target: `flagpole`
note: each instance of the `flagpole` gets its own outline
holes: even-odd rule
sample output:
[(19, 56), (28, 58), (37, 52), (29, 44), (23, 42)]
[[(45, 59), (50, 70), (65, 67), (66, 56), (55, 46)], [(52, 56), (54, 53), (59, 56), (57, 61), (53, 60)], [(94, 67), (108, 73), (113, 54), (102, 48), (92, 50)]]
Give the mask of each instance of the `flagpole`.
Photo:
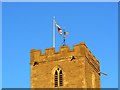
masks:
[(53, 18), (53, 48), (55, 48), (55, 15)]

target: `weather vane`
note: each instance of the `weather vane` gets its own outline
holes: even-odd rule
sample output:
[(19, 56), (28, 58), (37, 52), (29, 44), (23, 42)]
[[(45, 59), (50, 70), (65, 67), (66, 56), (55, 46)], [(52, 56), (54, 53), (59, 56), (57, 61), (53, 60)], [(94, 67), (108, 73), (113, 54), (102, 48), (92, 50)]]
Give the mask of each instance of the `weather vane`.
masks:
[(60, 37), (61, 35), (63, 39), (62, 46), (66, 46), (66, 37), (69, 33), (70, 32), (66, 32), (64, 28), (63, 30), (56, 21), (55, 19), (55, 15), (53, 18), (53, 47), (54, 49), (56, 45), (54, 44), (56, 43), (55, 36), (56, 38), (55, 31), (56, 26), (60, 35)]
[(70, 32), (66, 32), (64, 28), (63, 31), (64, 31), (63, 34), (63, 39), (62, 46), (66, 46), (66, 37), (69, 33)]

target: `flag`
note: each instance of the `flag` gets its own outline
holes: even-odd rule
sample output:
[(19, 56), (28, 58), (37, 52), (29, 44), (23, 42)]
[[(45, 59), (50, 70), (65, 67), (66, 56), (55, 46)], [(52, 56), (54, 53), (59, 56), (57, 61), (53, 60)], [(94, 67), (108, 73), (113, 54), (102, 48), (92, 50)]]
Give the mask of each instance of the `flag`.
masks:
[(60, 26), (55, 22), (56, 27), (58, 28), (58, 32), (62, 35), (62, 30)]

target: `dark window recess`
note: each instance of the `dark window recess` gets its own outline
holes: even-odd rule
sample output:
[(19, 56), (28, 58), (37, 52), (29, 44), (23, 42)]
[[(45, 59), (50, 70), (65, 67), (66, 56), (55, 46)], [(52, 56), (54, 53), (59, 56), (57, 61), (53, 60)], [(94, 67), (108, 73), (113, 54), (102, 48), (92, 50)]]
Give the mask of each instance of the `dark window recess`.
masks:
[(58, 68), (55, 72), (54, 79), (55, 87), (63, 86), (63, 77), (62, 70), (61, 70)]
[(63, 86), (63, 81), (62, 74), (62, 70), (60, 70), (59, 80), (60, 84), (59, 82), (60, 86)]
[(55, 71), (55, 87), (58, 87), (58, 73), (59, 72)]

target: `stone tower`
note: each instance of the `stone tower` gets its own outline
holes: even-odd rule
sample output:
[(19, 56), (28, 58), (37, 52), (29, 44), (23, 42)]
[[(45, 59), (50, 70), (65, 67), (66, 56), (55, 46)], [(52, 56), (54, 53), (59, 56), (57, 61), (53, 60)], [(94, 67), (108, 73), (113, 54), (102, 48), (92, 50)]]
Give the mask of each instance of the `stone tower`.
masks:
[(95, 57), (90, 51), (87, 47), (84, 42), (82, 42), (79, 44), (74, 45), (73, 51), (72, 49), (71, 51), (69, 46), (61, 46), (59, 52), (55, 52), (55, 49), (53, 48), (48, 48), (46, 49), (44, 54), (41, 53), (41, 50), (38, 50), (32, 49), (30, 53), (31, 74), (31, 88), (100, 88), (100, 73), (99, 75), (100, 70), (100, 66), (99, 62)]

